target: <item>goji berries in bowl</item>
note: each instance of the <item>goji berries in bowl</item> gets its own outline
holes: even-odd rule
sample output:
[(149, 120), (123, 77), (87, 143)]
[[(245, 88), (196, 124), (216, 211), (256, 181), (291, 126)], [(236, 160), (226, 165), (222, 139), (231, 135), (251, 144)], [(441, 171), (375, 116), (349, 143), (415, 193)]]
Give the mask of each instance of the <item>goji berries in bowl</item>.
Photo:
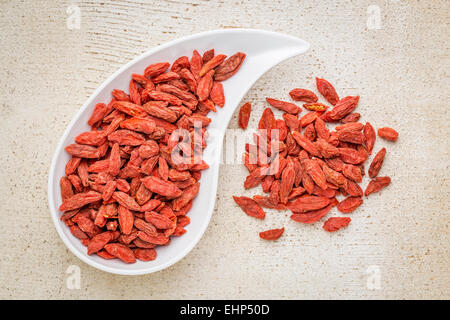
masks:
[[(151, 273), (168, 267), (180, 260), (195, 246), (208, 226), (215, 202), (223, 136), (234, 111), (245, 94), (259, 77), (274, 65), (288, 58), (306, 51), (310, 45), (298, 38), (260, 30), (234, 29), (207, 32), (176, 40), (151, 50), (124, 66), (99, 87), (83, 106), (69, 125), (59, 143), (50, 168), (48, 190), (49, 207), (57, 231), (68, 248), (83, 261), (101, 270), (117, 274), (132, 275)], [(200, 123), (200, 132), (213, 132), (201, 147), (205, 149), (203, 160), (182, 170), (173, 163), (170, 151), (178, 142), (171, 132), (178, 128), (188, 128), (188, 135), (195, 135), (194, 123)]]

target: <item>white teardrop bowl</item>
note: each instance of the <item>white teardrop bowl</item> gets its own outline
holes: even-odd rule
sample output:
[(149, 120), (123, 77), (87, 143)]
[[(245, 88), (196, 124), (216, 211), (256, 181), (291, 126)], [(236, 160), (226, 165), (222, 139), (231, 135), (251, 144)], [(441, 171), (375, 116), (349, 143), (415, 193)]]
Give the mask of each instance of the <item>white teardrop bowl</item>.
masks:
[[(209, 223), (215, 203), (223, 138), (230, 119), (244, 96), (254, 83), (268, 70), (285, 59), (304, 53), (309, 49), (309, 44), (299, 38), (269, 31), (246, 29), (231, 29), (210, 31), (178, 39), (152, 49), (125, 65), (106, 80), (92, 95), (81, 108), (70, 123), (59, 142), (51, 164), (48, 183), (48, 198), (51, 215), (58, 233), (65, 244), (79, 259), (94, 267), (107, 272), (125, 275), (136, 275), (147, 274), (167, 268), (186, 256), (198, 242), (204, 233)], [(216, 53), (222, 53), (229, 56), (239, 51), (243, 52), (247, 55), (239, 71), (231, 78), (223, 82), (227, 103), (215, 113), (210, 114), (212, 121), (207, 130), (215, 133), (209, 137), (206, 153), (210, 156), (206, 160), (211, 167), (202, 173), (200, 190), (189, 213), (192, 222), (186, 227), (187, 232), (182, 237), (174, 237), (169, 245), (157, 248), (157, 259), (149, 262), (138, 261), (134, 264), (126, 264), (117, 259), (105, 260), (95, 255), (88, 256), (86, 247), (76, 238), (59, 218), (61, 214), (58, 210), (61, 200), (59, 180), (64, 174), (66, 164), (70, 157), (63, 148), (72, 143), (77, 135), (90, 129), (87, 122), (96, 104), (100, 102), (110, 102), (112, 89), (127, 89), (132, 73), (142, 74), (144, 69), (152, 63), (166, 61), (171, 63), (177, 58), (184, 55), (190, 57), (194, 48), (201, 53), (211, 48), (215, 49)]]

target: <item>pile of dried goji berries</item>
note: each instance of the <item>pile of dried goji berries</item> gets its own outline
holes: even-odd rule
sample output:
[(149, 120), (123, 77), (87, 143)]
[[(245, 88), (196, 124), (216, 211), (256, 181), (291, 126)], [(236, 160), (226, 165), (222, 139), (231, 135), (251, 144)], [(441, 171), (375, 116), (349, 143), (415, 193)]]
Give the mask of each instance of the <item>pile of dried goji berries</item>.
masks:
[[(324, 79), (316, 78), (317, 89), (330, 105), (319, 103), (317, 95), (309, 90), (297, 88), (289, 92), (291, 100), (304, 102), (303, 107), (310, 112), (300, 117), (301, 108), (294, 103), (269, 98), (265, 99), (271, 106), (284, 112), (283, 119), (276, 119), (270, 107), (265, 109), (259, 122), (257, 133), (253, 133), (253, 143), (248, 143), (242, 160), (250, 173), (243, 184), (246, 189), (252, 188), (261, 184), (262, 190), (268, 195), (256, 195), (252, 197), (232, 197), (247, 215), (261, 219), (265, 218), (264, 208), (292, 211), (291, 219), (297, 222), (309, 224), (319, 221), (335, 206), (342, 213), (351, 213), (363, 203), (363, 190), (359, 185), (365, 172), (364, 163), (372, 152), (376, 138), (375, 130), (368, 121), (365, 125), (358, 122), (360, 114), (354, 112), (359, 100), (359, 96), (339, 97), (334, 87)], [(371, 180), (365, 190), (365, 196), (379, 191), (390, 184), (391, 178), (378, 176), (387, 150), (383, 147), (375, 156), (368, 171)], [(322, 227), (327, 231), (332, 232), (347, 226), (352, 220), (348, 217), (330, 217)], [(247, 103), (241, 107), (239, 114), (239, 125), (243, 130), (247, 127), (251, 111), (251, 105)], [(396, 142), (398, 134), (395, 130), (386, 127), (378, 129), (378, 136)], [(260, 233), (261, 238), (269, 240), (279, 239), (285, 228), (268, 230)], [(334, 131), (327, 129), (327, 123), (337, 124)], [(346, 198), (339, 202), (336, 198), (340, 194)]]
[(201, 56), (195, 49), (190, 60), (187, 56), (180, 57), (171, 65), (166, 62), (152, 64), (146, 68), (143, 75), (133, 73), (129, 86), (129, 93), (116, 89), (112, 92), (113, 99), (108, 104), (97, 103), (88, 123), (93, 129), (77, 136), (74, 143), (64, 149), (72, 156), (65, 167), (65, 176), (60, 179), (62, 202), (59, 210), (64, 212), (61, 217), (75, 237), (79, 238), (86, 247), (88, 254), (95, 254), (106, 259), (118, 258), (127, 263), (133, 263), (138, 259), (147, 261), (156, 259), (155, 246), (169, 244), (171, 236), (181, 236), (187, 231), (183, 228), (191, 221), (187, 215), (199, 190), (201, 171), (209, 167), (201, 158), (202, 151), (206, 146), (206, 128), (212, 120), (206, 116), (211, 111), (216, 112), (216, 106), (224, 107), (225, 97), (221, 82), (233, 76), (239, 69), (245, 58), (245, 54), (239, 52), (227, 58), (224, 54), (215, 55), (213, 48)]

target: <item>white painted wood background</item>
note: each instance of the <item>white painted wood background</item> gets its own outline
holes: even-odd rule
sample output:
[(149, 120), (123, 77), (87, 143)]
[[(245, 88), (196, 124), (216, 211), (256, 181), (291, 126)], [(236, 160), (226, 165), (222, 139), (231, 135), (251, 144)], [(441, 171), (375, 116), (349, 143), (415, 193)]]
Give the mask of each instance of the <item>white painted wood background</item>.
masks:
[[(449, 1), (235, 1), (176, 0), (166, 1), (4, 1), (0, 2), (0, 151), (0, 213), (0, 298), (57, 298), (138, 299), (217, 298), (312, 299), (449, 298), (450, 279), (449, 266), (449, 114), (446, 104), (449, 99)], [(54, 229), (47, 205), (46, 186), (51, 157), (58, 141), (70, 119), (99, 84), (121, 66), (150, 48), (179, 37), (207, 30), (236, 27), (258, 28), (287, 33), (303, 38), (311, 43), (311, 50), (305, 55), (286, 61), (265, 74), (255, 85), (244, 100), (253, 102), (254, 112), (250, 126), (254, 127), (265, 105), (264, 97), (284, 98), (293, 86), (314, 88), (314, 76), (322, 76), (332, 81), (342, 95), (361, 94), (359, 112), (376, 127), (388, 125), (397, 129), (401, 136), (396, 144), (378, 141), (375, 150), (387, 145), (389, 152), (382, 170), (394, 180), (389, 188), (367, 200), (352, 216), (353, 221), (347, 229), (333, 235), (321, 230), (321, 223), (307, 227), (290, 221), (288, 213), (269, 212), (266, 221), (256, 221), (243, 214), (230, 199), (234, 193), (252, 194), (257, 191), (244, 192), (241, 183), (246, 170), (240, 165), (222, 165), (215, 211), (210, 226), (201, 241), (187, 257), (169, 269), (150, 275), (134, 277), (111, 275), (89, 267), (67, 250)], [(285, 224), (286, 233), (280, 241), (269, 243), (259, 240), (257, 231)], [(80, 29), (69, 29), (67, 22), (71, 6), (80, 8)], [(67, 286), (71, 266), (80, 267), (80, 289)], [(379, 276), (379, 288), (371, 287), (370, 276)], [(380, 13), (379, 30), (372, 22), (378, 9)], [(229, 128), (238, 127), (234, 118)]]

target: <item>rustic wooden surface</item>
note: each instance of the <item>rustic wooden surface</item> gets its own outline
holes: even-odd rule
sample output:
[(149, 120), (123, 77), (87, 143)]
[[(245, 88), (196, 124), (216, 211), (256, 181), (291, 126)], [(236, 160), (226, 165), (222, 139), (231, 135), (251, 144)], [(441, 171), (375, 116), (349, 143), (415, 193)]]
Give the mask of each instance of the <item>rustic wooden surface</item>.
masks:
[[(448, 45), (450, 9), (448, 1), (222, 1), (190, 0), (166, 1), (4, 1), (0, 2), (0, 91), (1, 97), (0, 138), (0, 182), (0, 240), (2, 251), (0, 258), (0, 298), (98, 298), (139, 299), (214, 298), (218, 299), (243, 298), (294, 299), (359, 298), (450, 298), (449, 247), (449, 113), (445, 105), (449, 97), (449, 54)], [(367, 200), (352, 216), (353, 221), (347, 229), (335, 234), (324, 233), (320, 223), (306, 227), (289, 220), (289, 214), (270, 212), (266, 221), (256, 221), (244, 215), (230, 200), (234, 193), (252, 194), (257, 191), (244, 192), (241, 183), (246, 170), (240, 165), (222, 165), (215, 211), (209, 227), (201, 241), (186, 258), (164, 271), (144, 276), (126, 277), (104, 273), (85, 264), (68, 251), (56, 233), (48, 211), (46, 188), (50, 162), (58, 140), (72, 117), (97, 86), (122, 65), (150, 48), (180, 37), (207, 30), (236, 27), (258, 28), (282, 32), (303, 38), (312, 44), (308, 54), (283, 62), (263, 76), (244, 99), (253, 102), (255, 118), (261, 114), (266, 96), (285, 97), (292, 86), (314, 87), (314, 76), (322, 76), (332, 81), (343, 95), (361, 94), (359, 112), (376, 127), (387, 125), (397, 128), (401, 136), (396, 144), (377, 141), (376, 150), (386, 145), (389, 152), (382, 171), (394, 180), (389, 188)], [(286, 233), (279, 241), (272, 243), (261, 241), (256, 234), (259, 230), (282, 225), (286, 226)], [(80, 29), (70, 29), (68, 8), (73, 5), (81, 9)], [(78, 290), (68, 283), (78, 267), (81, 281)], [(379, 26), (372, 24), (378, 9), (380, 20)], [(237, 128), (235, 118), (229, 128)], [(254, 118), (249, 126), (257, 126)]]

